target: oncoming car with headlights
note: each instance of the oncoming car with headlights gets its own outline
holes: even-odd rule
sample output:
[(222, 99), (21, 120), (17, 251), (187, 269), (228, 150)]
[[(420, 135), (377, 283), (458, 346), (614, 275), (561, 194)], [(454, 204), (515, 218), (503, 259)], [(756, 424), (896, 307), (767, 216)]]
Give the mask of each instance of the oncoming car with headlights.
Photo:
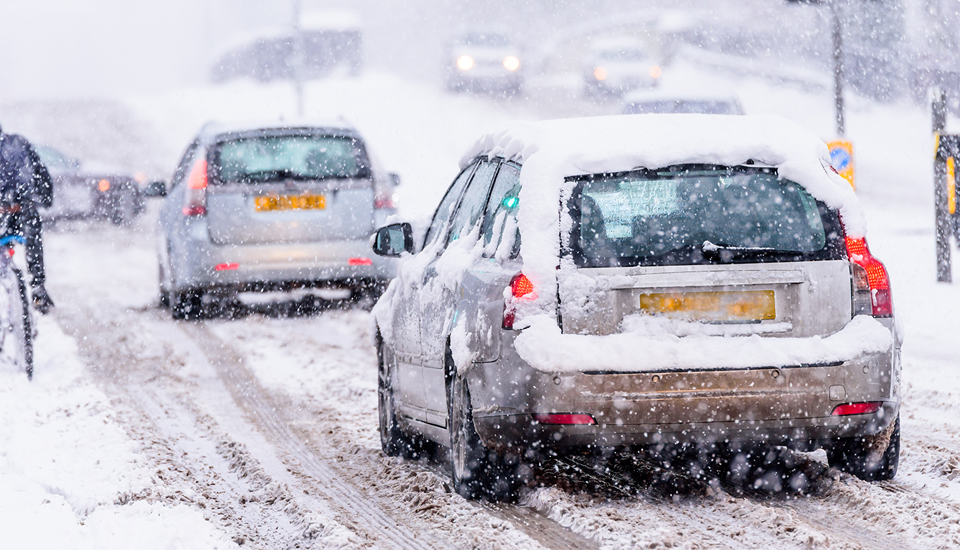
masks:
[(170, 307), (175, 318), (200, 317), (205, 297), (230, 297), (242, 292), (288, 291), (299, 289), (335, 289), (348, 292), (353, 298), (373, 303), (394, 275), (394, 260), (374, 257), (369, 252), (369, 240), (375, 228), (394, 213), (396, 175), (383, 173), (372, 161), (365, 142), (355, 130), (337, 123), (302, 125), (281, 123), (231, 126), (212, 124), (203, 129), (183, 155), (161, 209), (158, 246), (161, 304)]
[(523, 85), (523, 72), (518, 48), (505, 33), (486, 31), (470, 31), (462, 34), (451, 40), (446, 49), (444, 65), (448, 90), (457, 92), (466, 90), (494, 92), (520, 93)]
[(899, 459), (900, 345), (887, 271), (866, 245), (864, 215), (849, 185), (831, 170), (825, 143), (783, 118), (710, 115), (632, 115), (514, 124), (480, 139), (468, 154), (420, 243), (407, 223), (381, 227), (373, 243), (376, 254), (402, 257), (397, 277), (374, 308), (379, 362), (379, 416), (382, 447), (387, 454), (410, 454), (424, 439), (449, 446), (455, 489), (469, 497), (510, 498), (529, 471), (525, 464), (558, 454), (642, 449), (663, 454), (692, 447), (730, 457), (733, 451), (753, 462), (775, 445), (801, 450), (825, 449), (830, 464), (870, 481), (894, 477)]
[(583, 65), (583, 79), (586, 93), (590, 95), (621, 95), (629, 91), (640, 88), (650, 88), (658, 85), (662, 74), (662, 68), (651, 53), (649, 48), (637, 39), (629, 37), (605, 37), (593, 41), (588, 48)]

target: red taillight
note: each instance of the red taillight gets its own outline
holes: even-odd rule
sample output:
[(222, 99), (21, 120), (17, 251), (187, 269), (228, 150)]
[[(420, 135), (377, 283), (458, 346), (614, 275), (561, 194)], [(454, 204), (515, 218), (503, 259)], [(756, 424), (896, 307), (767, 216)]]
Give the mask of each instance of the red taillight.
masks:
[(881, 408), (882, 402), (861, 402), (859, 403), (850, 403), (837, 406), (833, 411), (832, 415), (837, 416), (841, 416), (863, 414), (875, 413)]
[(372, 265), (372, 261), (370, 258), (357, 257), (353, 258), (348, 258), (348, 265), (355, 266)]
[(892, 298), (888, 273), (884, 265), (870, 253), (866, 240), (862, 237), (846, 237), (845, 242), (850, 261), (861, 269), (862, 273), (854, 273), (854, 292), (869, 293), (870, 311), (866, 311), (867, 307), (857, 307), (856, 302), (854, 308), (854, 314), (867, 313), (877, 317), (886, 317), (892, 315)]
[(186, 216), (202, 216), (206, 214), (206, 210), (205, 206), (194, 205), (192, 206), (186, 206), (182, 209), (182, 213)]
[(587, 414), (576, 414), (564, 413), (558, 414), (552, 413), (550, 414), (535, 414), (534, 417), (536, 421), (542, 424), (583, 425), (591, 425), (596, 423), (593, 417)]
[[(536, 298), (535, 289), (532, 281), (521, 272), (513, 277), (510, 283), (511, 296), (515, 299), (531, 300)], [(502, 327), (503, 329), (512, 330), (515, 320), (515, 306), (509, 304), (505, 306)]]
[(98, 183), (98, 187), (99, 191), (104, 192), (108, 191), (110, 188), (110, 184), (109, 180), (105, 179), (101, 179)]
[(236, 270), (240, 267), (238, 263), (222, 263), (215, 266), (216, 271)]
[(395, 208), (394, 202), (392, 196), (387, 193), (379, 193), (375, 196), (374, 203), (374, 209), (391, 209)]
[(201, 158), (194, 165), (187, 179), (184, 197), (184, 206), (182, 211), (185, 216), (202, 216), (206, 214), (206, 191), (208, 183), (208, 165), (206, 159)]
[(208, 165), (206, 159), (199, 159), (194, 165), (188, 178), (187, 187), (191, 189), (206, 189), (208, 182), (207, 172), (208, 170)]
[(534, 284), (524, 274), (520, 273), (513, 278), (510, 284), (513, 297), (518, 298), (524, 297), (530, 295), (534, 292)]

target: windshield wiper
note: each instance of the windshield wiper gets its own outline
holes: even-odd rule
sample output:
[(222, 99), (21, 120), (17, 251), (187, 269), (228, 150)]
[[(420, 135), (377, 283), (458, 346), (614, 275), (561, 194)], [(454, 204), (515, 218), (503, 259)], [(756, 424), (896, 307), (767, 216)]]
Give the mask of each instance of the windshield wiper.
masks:
[(701, 250), (704, 256), (713, 259), (718, 259), (722, 261), (729, 261), (735, 258), (752, 256), (757, 257), (761, 257), (778, 254), (782, 251), (769, 247), (756, 247), (732, 246), (720, 243), (714, 243), (706, 239), (701, 246)]
[(261, 181), (284, 180), (311, 181), (311, 180), (322, 179), (317, 177), (303, 174), (294, 170), (286, 169), (279, 169), (275, 170), (266, 170), (242, 174), (239, 178), (242, 181)]

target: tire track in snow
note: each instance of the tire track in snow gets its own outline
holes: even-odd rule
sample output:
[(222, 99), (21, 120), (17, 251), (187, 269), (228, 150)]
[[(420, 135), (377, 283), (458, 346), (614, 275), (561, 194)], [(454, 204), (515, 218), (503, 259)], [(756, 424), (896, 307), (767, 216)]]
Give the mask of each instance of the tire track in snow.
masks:
[(237, 404), (291, 457), (299, 463), (299, 468), (316, 479), (316, 488), (330, 505), (341, 510), (338, 521), (358, 532), (370, 531), (373, 526), (372, 538), (388, 540), (397, 548), (412, 550), (450, 547), (449, 543), (438, 539), (430, 533), (415, 533), (375, 504), (375, 497), (363, 493), (344, 479), (314, 453), (301, 439), (294, 435), (289, 426), (290, 419), (284, 417), (282, 406), (277, 406), (247, 368), (243, 359), (231, 348), (202, 324), (182, 323), (181, 327), (203, 351), (211, 365), (215, 368)]

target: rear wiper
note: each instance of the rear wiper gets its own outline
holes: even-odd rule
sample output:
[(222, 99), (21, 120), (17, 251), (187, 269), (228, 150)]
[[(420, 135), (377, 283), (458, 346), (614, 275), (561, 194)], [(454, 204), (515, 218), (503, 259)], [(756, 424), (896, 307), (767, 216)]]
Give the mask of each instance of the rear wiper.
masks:
[(279, 169), (277, 170), (267, 170), (243, 174), (239, 179), (251, 181), (289, 180), (307, 181), (311, 180), (320, 179), (313, 176), (305, 175), (299, 172), (287, 169)]
[(778, 249), (767, 247), (754, 247), (732, 246), (723, 244), (719, 244), (706, 240), (701, 246), (701, 250), (705, 257), (717, 258), (723, 261), (728, 261), (736, 257), (753, 256), (762, 256), (779, 253)]

